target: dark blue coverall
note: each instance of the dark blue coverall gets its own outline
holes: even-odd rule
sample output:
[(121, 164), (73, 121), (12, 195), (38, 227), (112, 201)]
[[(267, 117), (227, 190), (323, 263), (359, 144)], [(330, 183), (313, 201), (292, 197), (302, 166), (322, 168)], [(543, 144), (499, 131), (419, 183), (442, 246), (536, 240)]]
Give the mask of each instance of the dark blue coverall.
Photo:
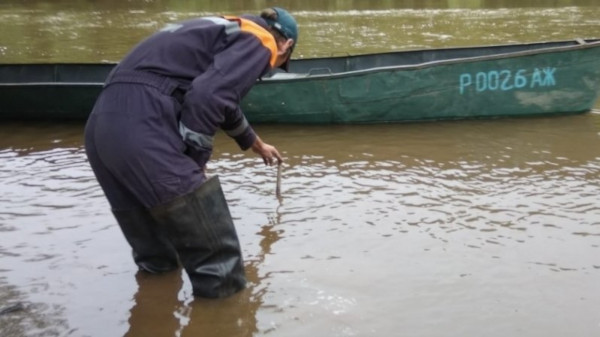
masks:
[[(206, 180), (203, 169), (211, 154), (213, 137), (218, 128), (223, 129), (244, 150), (250, 148), (257, 136), (247, 121), (239, 106), (241, 100), (260, 77), (270, 70), (275, 63), (277, 48), (274, 38), (266, 29), (267, 23), (257, 16), (215, 17), (200, 18), (169, 25), (140, 43), (122, 60), (109, 76), (88, 120), (85, 131), (85, 145), (90, 164), (134, 253), (134, 258), (140, 268), (154, 273), (174, 269), (179, 251), (177, 245), (160, 231), (155, 218), (146, 212), (157, 206), (166, 204), (199, 188)], [(200, 268), (196, 262), (184, 263), (188, 274), (194, 274)], [(209, 297), (221, 296), (209, 292)], [(207, 257), (193, 257), (197, 260)]]
[[(260, 77), (271, 68), (272, 52), (252, 30), (243, 30), (238, 20), (216, 17), (196, 19), (169, 25), (136, 46), (119, 64), (109, 77), (88, 121), (85, 134), (86, 148), (90, 163), (113, 209), (125, 209), (142, 206), (150, 208), (192, 191), (205, 181), (203, 169), (211, 154), (213, 137), (219, 127), (237, 141), (242, 150), (248, 149), (257, 137), (239, 107), (240, 101)], [(265, 28), (267, 24), (259, 17), (244, 16), (243, 20), (250, 20)]]

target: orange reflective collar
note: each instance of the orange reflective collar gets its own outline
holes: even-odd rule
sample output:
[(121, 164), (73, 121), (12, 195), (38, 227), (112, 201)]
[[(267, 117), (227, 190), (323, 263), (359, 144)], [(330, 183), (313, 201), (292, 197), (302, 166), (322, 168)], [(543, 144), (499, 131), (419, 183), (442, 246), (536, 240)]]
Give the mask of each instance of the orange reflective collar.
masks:
[(275, 39), (271, 33), (264, 28), (258, 24), (250, 20), (238, 17), (232, 16), (224, 16), (224, 18), (230, 21), (235, 21), (239, 24), (241, 31), (249, 33), (257, 37), (260, 41), (262, 45), (268, 49), (271, 53), (270, 64), (272, 68), (274, 67), (276, 62), (278, 49)]

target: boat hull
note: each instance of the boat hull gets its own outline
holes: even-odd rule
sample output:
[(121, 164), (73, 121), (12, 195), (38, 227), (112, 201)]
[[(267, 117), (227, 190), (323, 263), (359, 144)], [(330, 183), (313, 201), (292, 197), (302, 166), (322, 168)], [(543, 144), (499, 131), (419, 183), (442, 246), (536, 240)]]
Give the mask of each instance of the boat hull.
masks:
[(340, 76), (291, 80), (284, 85), (280, 82), (266, 82), (252, 90), (245, 100), (247, 116), (254, 121), (266, 123), (333, 123), (337, 124), (362, 123), (382, 123), (416, 121), (528, 116), (578, 113), (589, 111), (595, 105), (600, 87), (600, 48), (589, 48), (574, 51), (570, 50), (489, 59), (457, 60), (426, 65), (376, 70)]
[(67, 121), (86, 120), (92, 108), (94, 103), (102, 89), (102, 83), (95, 83), (80, 85), (71, 84), (62, 86), (41, 83), (27, 86), (0, 87), (0, 101), (2, 105), (0, 112), (0, 120), (7, 120), (30, 121)]
[[(242, 109), (251, 123), (306, 124), (346, 124), (379, 123), (570, 114), (581, 113), (592, 109), (600, 91), (600, 42), (576, 43), (547, 43), (415, 51), (330, 58), (295, 60), (291, 63), (292, 74), (276, 74), (257, 83), (243, 100)], [(105, 78), (115, 64), (64, 65), (0, 65), (0, 120), (85, 120), (101, 90)]]

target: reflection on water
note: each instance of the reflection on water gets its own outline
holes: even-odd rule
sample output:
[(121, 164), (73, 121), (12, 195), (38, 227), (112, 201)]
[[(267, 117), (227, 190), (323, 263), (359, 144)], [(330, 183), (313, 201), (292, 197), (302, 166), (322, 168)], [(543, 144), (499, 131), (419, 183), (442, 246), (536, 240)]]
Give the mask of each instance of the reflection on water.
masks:
[(460, 335), (508, 336), (526, 331), (528, 336), (591, 335), (598, 330), (600, 221), (600, 115), (589, 114), (572, 117), (369, 126), (312, 127), (264, 126), (256, 127), (264, 139), (277, 145), (286, 158), (280, 201), (275, 196), (276, 172), (252, 155), (241, 153), (225, 135), (218, 135), (214, 160), (208, 173), (220, 175), (242, 243), (249, 282), (248, 289), (224, 301), (196, 300), (191, 294), (191, 286), (181, 271), (157, 277), (137, 273), (127, 246), (88, 167), (81, 144), (81, 126), (0, 126), (0, 180), (4, 184), (0, 204), (0, 283), (4, 304), (25, 303), (24, 310), (1, 316), (2, 331), (17, 336), (64, 335), (71, 330), (82, 336), (95, 336), (99, 330), (109, 335), (146, 336), (149, 331), (182, 336), (253, 336), (274, 333), (280, 336), (328, 335), (339, 336), (396, 334), (441, 336), (450, 329)]
[(256, 256), (247, 256), (245, 267), (247, 278), (249, 282), (247, 289), (229, 298), (216, 301), (192, 298), (190, 285), (183, 285), (182, 277), (186, 276), (181, 270), (160, 276), (150, 275), (140, 272), (136, 274), (138, 289), (135, 295), (128, 322), (129, 329), (125, 335), (129, 337), (140, 336), (197, 336), (201, 335), (220, 336), (252, 336), (259, 331), (257, 325), (257, 314), (263, 303), (262, 298), (267, 293), (268, 283), (263, 281), (270, 276), (261, 276), (259, 270), (264, 261), (266, 255), (271, 254), (271, 245), (279, 239), (278, 232), (273, 230), (275, 223), (270, 223), (262, 226), (257, 234), (259, 250)]

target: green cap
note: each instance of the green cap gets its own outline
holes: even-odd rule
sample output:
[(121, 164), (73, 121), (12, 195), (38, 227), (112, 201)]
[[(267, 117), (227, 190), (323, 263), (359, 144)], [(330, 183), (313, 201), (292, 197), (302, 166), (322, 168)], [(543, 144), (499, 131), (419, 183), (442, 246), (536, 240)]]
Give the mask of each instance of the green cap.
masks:
[(296, 21), (291, 14), (287, 11), (281, 8), (277, 7), (272, 8), (277, 14), (276, 20), (267, 19), (267, 24), (277, 30), (281, 35), (287, 39), (292, 39), (294, 42), (292, 49), (296, 46), (298, 39), (298, 30)]

